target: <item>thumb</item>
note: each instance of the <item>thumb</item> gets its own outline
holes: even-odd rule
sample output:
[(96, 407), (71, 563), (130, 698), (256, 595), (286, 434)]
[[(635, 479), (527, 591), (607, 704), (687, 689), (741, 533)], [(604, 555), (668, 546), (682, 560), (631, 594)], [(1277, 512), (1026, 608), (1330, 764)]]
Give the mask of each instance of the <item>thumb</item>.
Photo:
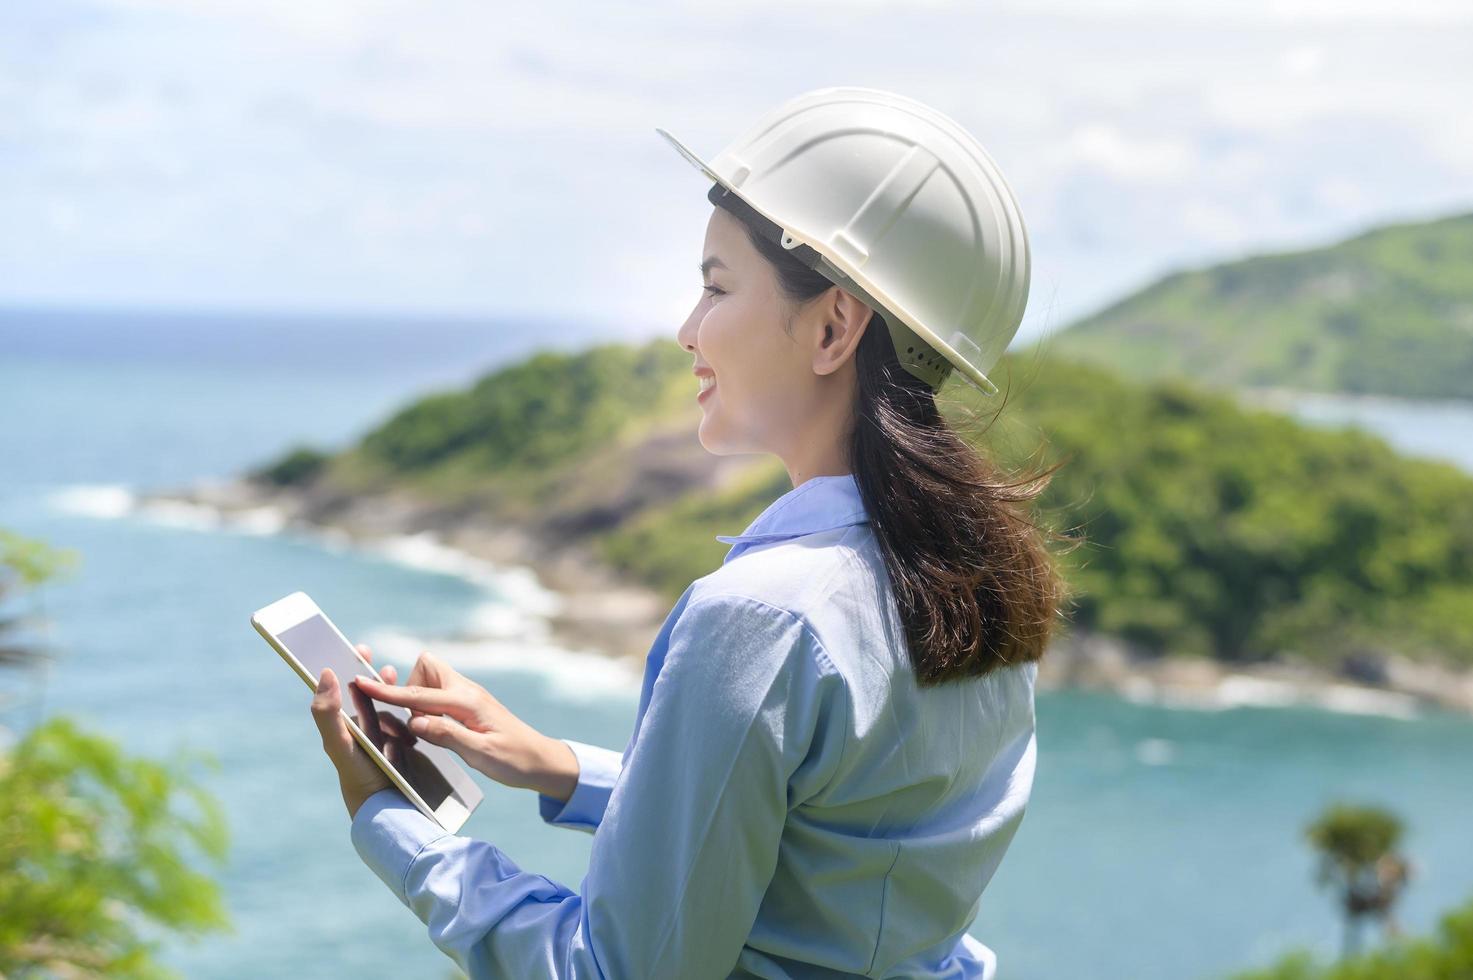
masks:
[(337, 678), (330, 668), (325, 668), (319, 678), (311, 705), (311, 711), (325, 745), (331, 750), (336, 751), (342, 744), (344, 735), (348, 734), (340, 712), (341, 702), (341, 694)]

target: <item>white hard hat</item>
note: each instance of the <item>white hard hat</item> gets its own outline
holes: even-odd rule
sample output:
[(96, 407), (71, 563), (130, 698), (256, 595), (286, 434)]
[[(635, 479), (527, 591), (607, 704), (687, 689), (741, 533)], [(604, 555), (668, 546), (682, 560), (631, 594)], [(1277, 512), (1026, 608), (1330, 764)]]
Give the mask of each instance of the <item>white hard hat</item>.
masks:
[(707, 164), (662, 127), (655, 130), (714, 182), (712, 201), (729, 193), (785, 248), (883, 314), (903, 367), (937, 389), (953, 371), (989, 396), (999, 391), (987, 376), (1018, 330), (1028, 298), (1031, 251), (1018, 203), (997, 167), (975, 138), (949, 117), (907, 97), (864, 87), (828, 87), (805, 93), (773, 109)]

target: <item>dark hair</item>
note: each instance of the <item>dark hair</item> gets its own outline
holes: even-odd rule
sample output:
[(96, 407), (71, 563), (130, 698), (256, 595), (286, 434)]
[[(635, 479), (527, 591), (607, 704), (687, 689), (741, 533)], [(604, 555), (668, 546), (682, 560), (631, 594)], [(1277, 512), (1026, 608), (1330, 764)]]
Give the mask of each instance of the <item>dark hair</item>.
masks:
[[(1041, 659), (1068, 591), (1046, 542), (1059, 536), (1027, 519), (1026, 505), (1043, 491), (1060, 464), (1008, 483), (998, 467), (969, 444), (940, 413), (932, 387), (901, 365), (881, 311), (874, 311), (855, 354), (857, 381), (854, 427), (849, 438), (849, 461), (875, 532), (907, 636), (911, 664), (921, 687), (985, 675), (1001, 666)], [(734, 195), (713, 196), (712, 200), (743, 222), (752, 244), (774, 267), (781, 291), (795, 305), (807, 303), (836, 284), (783, 248)]]

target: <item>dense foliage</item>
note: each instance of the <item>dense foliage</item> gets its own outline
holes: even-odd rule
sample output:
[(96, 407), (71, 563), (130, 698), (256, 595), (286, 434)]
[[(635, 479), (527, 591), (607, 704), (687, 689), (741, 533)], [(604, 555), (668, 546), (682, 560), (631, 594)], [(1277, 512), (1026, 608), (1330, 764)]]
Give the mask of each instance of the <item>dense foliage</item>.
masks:
[(551, 466), (616, 437), (629, 422), (656, 414), (667, 404), (661, 398), (679, 369), (690, 370), (690, 358), (668, 339), (641, 346), (605, 345), (570, 355), (546, 351), (483, 378), (467, 390), (436, 393), (408, 406), (362, 440), (364, 455), (401, 471), (420, 470), (456, 462), (462, 470), (488, 472)]
[[(1055, 527), (1084, 535), (1087, 545), (1063, 558), (1077, 594), (1071, 620), (1158, 652), (1247, 661), (1290, 651), (1325, 660), (1368, 649), (1473, 661), (1473, 480), (1448, 465), (1403, 458), (1375, 437), (1356, 432), (1314, 430), (1279, 414), (1245, 411), (1229, 399), (1173, 382), (1139, 386), (1096, 368), (1055, 360), (1032, 369), (985, 433), (987, 416), (966, 429), (970, 402), (950, 414), (981, 448), (1010, 467), (1039, 466), (1070, 457), (1040, 501), (1045, 519)], [(727, 546), (710, 541), (714, 533), (735, 534), (788, 484), (780, 465), (723, 494), (698, 493), (631, 523), (608, 537), (608, 557), (671, 594), (718, 563)]]
[(331, 458), (329, 454), (308, 446), (299, 446), (289, 451), (278, 460), (251, 473), (250, 477), (278, 486), (288, 486), (297, 485), (310, 481), (320, 473)]
[(1275, 965), (1267, 969), (1235, 974), (1230, 980), (1466, 980), (1473, 975), (1473, 899), (1443, 915), (1436, 936), (1397, 940), (1383, 948), (1331, 964), (1319, 964), (1310, 952), (1301, 950), (1287, 955)]
[(776, 460), (754, 465), (751, 475), (737, 485), (716, 493), (703, 491), (686, 494), (665, 507), (650, 510), (602, 537), (599, 552), (611, 565), (632, 574), (674, 600), (690, 582), (719, 566), (731, 545), (716, 540), (716, 535), (738, 535), (765, 507), (792, 487), (786, 469)]
[(69, 719), (56, 717), (35, 728), (0, 758), (0, 975), (108, 976), (166, 977), (175, 975), (153, 961), (157, 942), (144, 938), (142, 922), (192, 935), (229, 926), (216, 882), (187, 866), (186, 859), (196, 849), (212, 859), (223, 859), (227, 848), (225, 822), (216, 802), (193, 783), (163, 764), (125, 756), (111, 741), (82, 731)]
[(1072, 556), (1071, 582), (1080, 590), (1075, 621), (1164, 652), (1249, 661), (1288, 651), (1329, 659), (1365, 648), (1473, 660), (1473, 480), (1449, 464), (1404, 458), (1376, 437), (1354, 430), (1328, 431), (1308, 427), (1277, 413), (1244, 410), (1231, 400), (1175, 381), (1139, 386), (1104, 371), (1053, 362), (1003, 412), (1014, 434), (1031, 430), (1048, 441), (1047, 459), (1072, 456), (1042, 500), (1071, 526), (1079, 525), (1090, 543)]
[[(155, 978), (175, 976), (156, 961), (157, 933), (164, 929), (190, 936), (230, 927), (217, 884), (187, 864), (196, 852), (220, 862), (227, 850), (227, 831), (221, 807), (183, 769), (184, 758), (171, 765), (128, 756), (107, 738), (85, 732), (66, 717), (53, 717), (0, 750), (0, 976), (22, 976)], [(0, 596), (9, 596), (44, 582), (75, 562), (76, 554), (0, 529)], [(0, 622), (7, 651), (26, 648), (23, 638)]]
[(0, 667), (23, 665), (45, 656), (40, 640), (27, 631), (27, 618), (11, 608), (13, 598), (46, 581), (70, 571), (77, 565), (80, 556), (74, 550), (56, 548), (42, 541), (27, 537), (0, 527)]
[(1174, 274), (1048, 339), (1059, 354), (1108, 365), (1133, 378), (1156, 378), (1177, 375), (1216, 385), (1280, 386), (1314, 390), (1433, 397), (1473, 398), (1473, 213), (1435, 221), (1384, 226), (1330, 247), (1254, 257)]

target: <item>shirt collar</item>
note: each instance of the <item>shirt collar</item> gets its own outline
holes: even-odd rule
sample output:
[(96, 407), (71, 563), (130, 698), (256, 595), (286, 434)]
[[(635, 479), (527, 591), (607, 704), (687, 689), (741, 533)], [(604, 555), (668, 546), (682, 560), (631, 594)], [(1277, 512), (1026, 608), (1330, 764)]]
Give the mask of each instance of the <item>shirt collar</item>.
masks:
[(716, 540), (737, 545), (728, 553), (727, 561), (747, 546), (777, 541), (866, 522), (869, 518), (853, 473), (837, 476), (822, 476), (812, 477), (775, 500), (738, 535), (717, 535)]

